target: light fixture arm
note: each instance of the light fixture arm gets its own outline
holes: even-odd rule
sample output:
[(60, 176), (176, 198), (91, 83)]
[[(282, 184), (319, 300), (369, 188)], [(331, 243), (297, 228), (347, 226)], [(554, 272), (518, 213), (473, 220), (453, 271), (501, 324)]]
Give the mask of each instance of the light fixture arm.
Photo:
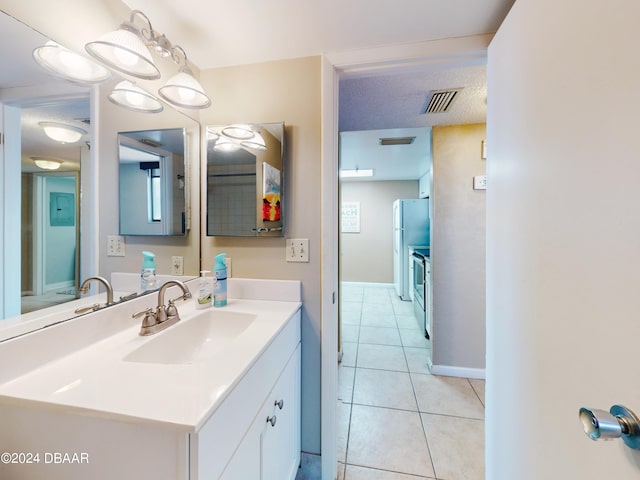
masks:
[[(155, 33), (152, 27), (151, 23), (149, 19), (144, 13), (139, 10), (133, 10), (130, 15), (129, 22), (124, 22), (120, 28), (124, 27), (134, 33), (138, 33), (148, 42), (153, 42)], [(137, 15), (141, 16), (145, 22), (147, 28), (142, 28), (138, 29), (135, 24), (135, 19)]]
[[(172, 60), (179, 66), (180, 66), (182, 58), (183, 67), (189, 69), (190, 74), (191, 72), (188, 66), (187, 55), (184, 49), (180, 45), (176, 45), (172, 47), (171, 56)], [(182, 55), (178, 55), (179, 51)]]

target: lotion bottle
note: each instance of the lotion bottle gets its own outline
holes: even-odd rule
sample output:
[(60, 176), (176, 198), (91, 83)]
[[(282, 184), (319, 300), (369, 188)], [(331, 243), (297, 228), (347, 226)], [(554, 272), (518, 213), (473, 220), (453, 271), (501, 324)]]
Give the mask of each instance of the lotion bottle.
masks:
[(141, 271), (141, 288), (142, 292), (154, 289), (156, 286), (156, 273), (155, 256), (152, 252), (146, 251), (142, 251), (143, 261)]
[(211, 272), (204, 270), (200, 272), (200, 282), (197, 299), (196, 306), (197, 309), (204, 309), (212, 306), (212, 288), (210, 280), (206, 274)]
[(214, 307), (221, 307), (227, 305), (227, 273), (225, 261), (226, 253), (221, 253), (215, 257), (214, 272), (214, 282), (213, 303)]

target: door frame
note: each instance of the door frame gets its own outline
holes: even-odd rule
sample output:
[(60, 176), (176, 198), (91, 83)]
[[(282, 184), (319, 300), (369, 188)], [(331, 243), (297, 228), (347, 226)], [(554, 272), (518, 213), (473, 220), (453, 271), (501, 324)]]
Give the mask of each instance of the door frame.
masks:
[(447, 69), (465, 66), (486, 64), (488, 46), (494, 34), (479, 35), (352, 51), (326, 54), (322, 56), (321, 71), (321, 114), (322, 130), (321, 177), (322, 183), (321, 204), (321, 354), (321, 450), (322, 480), (335, 480), (337, 476), (337, 448), (336, 427), (338, 368), (338, 323), (339, 263), (338, 244), (340, 213), (339, 209), (338, 144), (339, 80), (344, 77), (359, 75), (375, 75), (405, 71), (418, 71), (426, 69)]

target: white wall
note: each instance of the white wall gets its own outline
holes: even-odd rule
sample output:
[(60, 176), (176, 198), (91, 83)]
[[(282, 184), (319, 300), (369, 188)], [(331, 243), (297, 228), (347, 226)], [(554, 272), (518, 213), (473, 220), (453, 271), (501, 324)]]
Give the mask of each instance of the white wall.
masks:
[(433, 127), (433, 173), (431, 193), (431, 265), (433, 309), (433, 373), (475, 377), (484, 377), (485, 357), (485, 190), (473, 190), (473, 176), (486, 174), (486, 161), (481, 158), (481, 143), (485, 138), (485, 124)]
[(488, 82), (487, 299), (486, 478), (492, 480), (587, 479), (631, 479), (640, 477), (640, 452), (624, 447), (622, 441), (592, 442), (584, 434), (577, 414), (581, 405), (607, 409), (616, 402), (640, 412), (637, 341), (640, 336), (639, 254), (640, 240), (640, 211), (638, 205), (638, 113), (640, 105), (640, 58), (638, 54), (640, 3), (635, 0), (619, 0), (607, 3), (591, 0), (518, 0), (489, 47)]
[(360, 202), (361, 224), (360, 233), (341, 233), (340, 241), (341, 281), (384, 283), (392, 284), (394, 280), (393, 261), (393, 203), (395, 199), (418, 198), (418, 181), (354, 181), (341, 183), (341, 202)]

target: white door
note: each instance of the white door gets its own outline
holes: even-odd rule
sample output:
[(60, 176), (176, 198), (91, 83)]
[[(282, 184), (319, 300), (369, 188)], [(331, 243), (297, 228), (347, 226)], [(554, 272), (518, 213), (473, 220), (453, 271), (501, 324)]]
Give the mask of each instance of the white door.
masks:
[(640, 370), (637, 346), (640, 338), (640, 158), (638, 141), (640, 102), (639, 1), (617, 0), (609, 4), (594, 0), (518, 0), (489, 47), (488, 75), (487, 196), (487, 289), (486, 478), (491, 480), (578, 479), (640, 479), (640, 451), (628, 449), (621, 440), (593, 442), (584, 435), (577, 413), (581, 406), (607, 409), (618, 402), (640, 413)]

